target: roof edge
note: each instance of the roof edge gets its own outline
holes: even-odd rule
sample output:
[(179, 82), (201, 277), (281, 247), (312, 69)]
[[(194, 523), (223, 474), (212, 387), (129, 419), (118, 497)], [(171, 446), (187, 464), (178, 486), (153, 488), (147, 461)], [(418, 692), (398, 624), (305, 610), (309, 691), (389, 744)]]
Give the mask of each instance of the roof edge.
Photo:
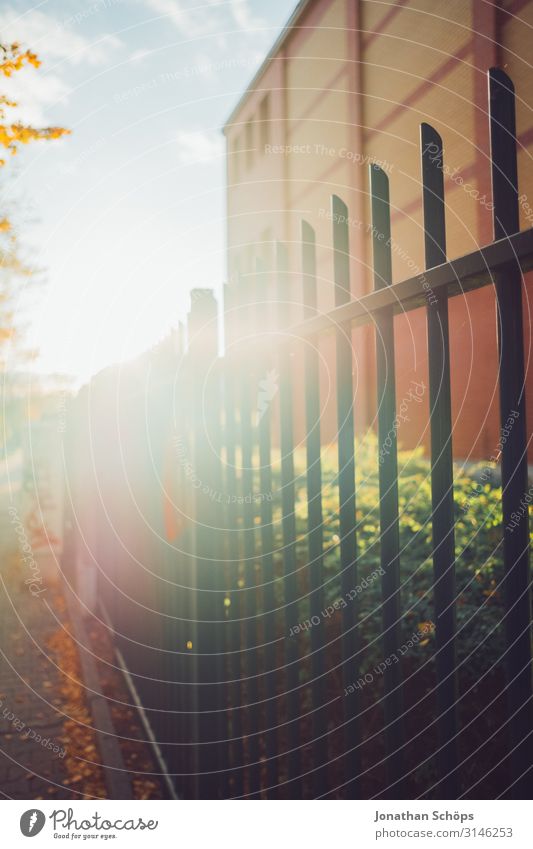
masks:
[(259, 80), (268, 68), (273, 59), (288, 38), (296, 23), (304, 13), (313, 0), (300, 0), (287, 21), (282, 30), (272, 45), (260, 66), (250, 81), (221, 128), (224, 135), (227, 128), (232, 123), (235, 116), (256, 86)]

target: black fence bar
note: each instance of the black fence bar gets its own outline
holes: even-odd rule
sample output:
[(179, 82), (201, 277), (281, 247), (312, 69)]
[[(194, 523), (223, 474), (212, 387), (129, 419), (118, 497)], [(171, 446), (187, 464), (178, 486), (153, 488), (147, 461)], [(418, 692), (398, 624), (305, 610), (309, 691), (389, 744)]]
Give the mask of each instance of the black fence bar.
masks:
[[(507, 267), (495, 276), (498, 319), (500, 413), (501, 428), (513, 420), (511, 437), (503, 442), (501, 460), (505, 579), (504, 578), (507, 693), (514, 782), (509, 793), (517, 798), (530, 798), (533, 761), (532, 730), (531, 647), (531, 611), (529, 553), (529, 528), (528, 509), (522, 505), (528, 493), (527, 442), (522, 304), (522, 272), (516, 261), (511, 261)], [(503, 71), (494, 68), (489, 71), (490, 129), (492, 169), (494, 239), (504, 239), (519, 229), (516, 143), (515, 100), (513, 83)]]
[[(296, 551), (295, 494), (293, 440), (292, 360), (289, 339), (282, 339), (279, 348), (279, 395), (281, 474), (281, 498), (284, 578), (286, 692), (287, 711), (288, 715), (287, 736), (288, 753), (287, 764), (289, 783), (287, 789), (292, 798), (299, 798), (302, 792), (300, 738), (299, 724), (300, 706), (298, 644), (290, 634), (291, 629), (299, 622)], [(280, 243), (276, 245), (276, 262), (278, 313), (278, 326), (281, 332), (287, 324), (287, 317), (291, 301), (289, 289), (287, 249)]]
[(226, 614), (225, 603), (227, 583), (226, 567), (227, 563), (224, 546), (225, 536), (225, 519), (223, 486), (224, 482), (222, 460), (223, 438), (223, 389), (222, 385), (223, 365), (218, 358), (218, 333), (215, 333), (217, 344), (205, 386), (205, 414), (208, 420), (207, 430), (209, 439), (211, 473), (210, 498), (210, 515), (212, 547), (209, 580), (209, 585), (213, 596), (212, 605), (214, 615), (212, 640), (213, 646), (216, 689), (215, 702), (216, 715), (213, 724), (216, 737), (216, 757), (218, 774), (215, 779), (217, 785), (215, 798), (226, 798), (229, 792), (230, 773), (228, 769), (229, 748), (227, 730), (227, 711), (228, 707), (226, 681), (226, 650), (230, 643), (230, 629)]
[(198, 627), (195, 621), (197, 610), (197, 595), (195, 586), (194, 521), (194, 506), (190, 491), (188, 471), (193, 458), (192, 436), (194, 424), (193, 397), (191, 374), (189, 366), (190, 358), (187, 353), (180, 365), (180, 393), (184, 408), (179, 425), (177, 443), (178, 447), (179, 469), (177, 480), (177, 488), (181, 485), (188, 496), (185, 505), (186, 531), (180, 539), (180, 573), (182, 577), (180, 608), (182, 619), (182, 637), (179, 646), (182, 671), (182, 679), (185, 683), (182, 694), (184, 715), (182, 719), (183, 727), (182, 738), (187, 745), (181, 750), (180, 766), (175, 772), (190, 773), (190, 777), (180, 778), (177, 784), (178, 792), (185, 798), (195, 798), (198, 792), (197, 771), (198, 748), (190, 744), (198, 739), (198, 709), (197, 660), (194, 650)]
[[(345, 603), (357, 585), (356, 511), (355, 487), (354, 428), (354, 406), (351, 325), (345, 322), (336, 329), (336, 378), (337, 412), (338, 476), (341, 593)], [(359, 702), (356, 692), (347, 693), (347, 688), (355, 683), (358, 677), (358, 663), (357, 604), (354, 600), (342, 607), (342, 629), (341, 646), (342, 664), (344, 731), (345, 754), (344, 759), (345, 776), (344, 793), (347, 798), (357, 798), (360, 792), (359, 779), (361, 764), (358, 712)], [(342, 200), (334, 195), (332, 201), (334, 283), (335, 291), (335, 307), (339, 307), (350, 299), (348, 209)]]
[(231, 720), (227, 728), (228, 737), (232, 740), (229, 756), (229, 762), (233, 768), (230, 794), (237, 797), (242, 795), (244, 786), (243, 781), (244, 752), (243, 748), (242, 673), (242, 654), (241, 621), (243, 609), (242, 600), (242, 592), (239, 586), (239, 537), (237, 496), (238, 490), (236, 445), (237, 437), (237, 423), (235, 419), (235, 398), (234, 373), (235, 363), (230, 358), (226, 365), (224, 381), (225, 423), (225, 441), (226, 451), (225, 464), (226, 518), (227, 535), (226, 550), (229, 561), (230, 590), (229, 595), (230, 603), (228, 617), (230, 623), (228, 660), (227, 667), (229, 679), (233, 682), (230, 688), (230, 714)]
[[(266, 763), (266, 785), (269, 797), (275, 796), (278, 782), (278, 739), (277, 726), (278, 720), (276, 675), (276, 608), (274, 562), (273, 487), (271, 457), (271, 429), (272, 407), (268, 399), (270, 395), (269, 388), (275, 384), (276, 377), (272, 357), (265, 345), (265, 352), (261, 357), (259, 363), (259, 377), (267, 386), (266, 396), (258, 406), (259, 484), (261, 559), (263, 591), (263, 612), (264, 672), (263, 681), (265, 693), (265, 718), (266, 728), (264, 736)], [(258, 262), (257, 273), (261, 293), (268, 293), (268, 275), (264, 266)], [(256, 326), (260, 329), (265, 307), (264, 294), (259, 294), (256, 307)]]
[[(259, 731), (259, 697), (257, 672), (258, 646), (257, 623), (256, 568), (257, 545), (254, 519), (255, 515), (253, 453), (254, 446), (253, 401), (257, 380), (255, 368), (250, 360), (242, 357), (239, 372), (239, 379), (241, 386), (241, 396), (240, 400), (242, 465), (241, 484), (245, 597), (245, 652), (244, 659), (246, 674), (245, 679), (246, 755), (248, 784), (244, 787), (247, 795), (256, 796), (260, 790)], [(254, 312), (252, 281), (248, 278), (244, 281), (244, 289), (241, 296), (249, 320), (253, 322)], [(250, 340), (246, 339), (241, 345), (250, 345)]]
[[(230, 713), (227, 728), (227, 735), (231, 742), (228, 755), (228, 761), (232, 768), (232, 775), (229, 795), (236, 797), (242, 796), (244, 785), (243, 712), (241, 707), (242, 701), (242, 655), (241, 622), (243, 608), (241, 589), (239, 585), (239, 570), (240, 560), (239, 551), (238, 502), (237, 455), (238, 425), (236, 418), (236, 401), (235, 380), (236, 364), (235, 359), (230, 352), (225, 359), (223, 377), (225, 464), (225, 524), (227, 530), (225, 552), (228, 558), (229, 598), (230, 603), (228, 617), (230, 624), (228, 641), (228, 661), (226, 665), (228, 677), (233, 683), (229, 688)], [(232, 329), (235, 325), (238, 314), (231, 287), (226, 283), (225, 290), (225, 328), (226, 338), (230, 337)]]
[[(394, 329), (394, 317), (390, 306), (376, 316), (376, 351), (377, 381), (380, 513), (380, 555), (382, 572), (383, 644), (384, 661), (387, 665), (384, 674), (384, 713), (386, 728), (387, 760), (387, 784), (386, 795), (393, 798), (402, 798), (405, 784), (400, 783), (404, 773), (403, 747), (404, 743), (402, 685), (402, 676), (400, 663), (401, 623), (398, 482)], [(392, 284), (390, 209), (388, 176), (379, 166), (371, 165), (370, 170), (374, 286), (376, 290)]]
[[(304, 369), (306, 433), (307, 531), (307, 545), (309, 576), (311, 631), (312, 708), (313, 712), (312, 732), (313, 740), (313, 797), (316, 798), (322, 794), (327, 786), (327, 765), (328, 749), (327, 720), (324, 707), (326, 700), (324, 642), (323, 536), (321, 445), (319, 366), (319, 336), (312, 336), (305, 341)], [(304, 318), (315, 314), (317, 309), (316, 262), (315, 234), (309, 223), (302, 221), (302, 259)]]
[[(444, 798), (455, 799), (458, 794), (457, 699), (458, 699), (455, 638), (456, 628), (456, 602), (452, 430), (448, 312), (447, 292), (442, 290), (435, 294), (429, 291), (427, 307), (427, 330), (431, 447), (432, 529), (433, 558), (437, 688), (436, 692), (438, 713), (439, 747), (437, 754), (439, 781), (437, 793)], [(443, 147), (441, 137), (430, 125), (423, 123), (421, 127), (421, 165), (422, 169), (425, 260), (428, 269), (446, 262), (445, 216), (443, 170)]]
[(206, 295), (194, 301), (189, 323), (190, 359), (194, 363), (195, 379), (193, 386), (193, 465), (195, 476), (200, 485), (195, 488), (195, 570), (197, 603), (196, 608), (196, 626), (192, 649), (196, 658), (198, 691), (197, 698), (198, 713), (196, 721), (198, 731), (197, 782), (199, 798), (217, 799), (220, 789), (220, 777), (217, 773), (222, 767), (219, 712), (222, 708), (220, 683), (219, 624), (223, 616), (218, 587), (217, 551), (219, 519), (216, 495), (220, 490), (219, 460), (214, 449), (213, 438), (216, 429), (213, 425), (219, 412), (212, 367), (217, 354), (218, 340), (216, 329), (216, 304), (213, 298)]

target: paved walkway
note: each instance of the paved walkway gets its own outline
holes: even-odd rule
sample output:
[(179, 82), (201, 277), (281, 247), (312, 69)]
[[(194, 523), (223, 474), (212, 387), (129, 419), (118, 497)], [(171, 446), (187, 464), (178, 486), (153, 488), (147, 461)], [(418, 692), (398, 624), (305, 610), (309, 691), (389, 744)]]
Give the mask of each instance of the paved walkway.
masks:
[[(102, 708), (109, 718), (108, 704), (103, 705), (103, 698), (90, 695), (90, 689), (101, 690), (94, 680), (87, 681), (88, 670), (85, 657), (81, 663), (67, 606), (59, 583), (43, 582), (40, 594), (33, 594), (16, 559), (5, 555), (0, 560), (0, 798), (28, 799), (123, 798), (162, 798), (168, 793), (162, 779), (154, 774), (158, 771), (149, 746), (142, 742), (144, 734), (137, 716), (129, 712), (129, 737), (137, 736), (139, 741), (123, 751), (113, 734), (97, 735), (92, 726), (102, 729)], [(108, 764), (110, 746), (119, 756), (122, 771), (105, 770), (100, 764), (103, 756)], [(140, 774), (130, 774), (133, 763), (143, 766)]]
[(63, 677), (49, 643), (65, 623), (66, 615), (64, 602), (58, 590), (49, 587), (39, 596), (34, 596), (23, 582), (20, 568), (13, 557), (8, 557), (2, 568), (0, 587), (0, 789), (5, 797), (27, 799), (74, 796), (71, 792), (65, 795), (65, 788), (69, 778), (66, 766), (65, 723), (64, 711), (66, 699), (62, 693)]

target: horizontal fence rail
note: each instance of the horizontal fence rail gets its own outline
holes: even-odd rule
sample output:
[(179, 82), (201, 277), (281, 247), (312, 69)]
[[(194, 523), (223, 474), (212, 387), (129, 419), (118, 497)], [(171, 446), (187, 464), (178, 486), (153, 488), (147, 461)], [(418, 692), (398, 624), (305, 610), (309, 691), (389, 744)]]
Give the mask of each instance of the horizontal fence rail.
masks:
[[(447, 259), (442, 138), (428, 123), (421, 126), (420, 150), (425, 271), (397, 283), (392, 283), (391, 203), (394, 187), (381, 167), (370, 165), (370, 213), (373, 256), (373, 292), (351, 299), (349, 209), (339, 196), (331, 197), (331, 259), (336, 306), (328, 313), (319, 312), (316, 232), (304, 220), (297, 250), (301, 273), (290, 272), (288, 245), (276, 244), (272, 267), (259, 260), (252, 274), (226, 284), (224, 294), (225, 354), (219, 354), (217, 305), (210, 290), (193, 290), (187, 352), (173, 360), (160, 380), (136, 381), (113, 407), (115, 387), (93, 383), (74, 403), (66, 462), (72, 499), (69, 552), (89, 547), (95, 555), (100, 606), (109, 621), (149, 727), (180, 796), (200, 798), (475, 798), (478, 792), (526, 799), (532, 776), (531, 611), (528, 510), (523, 508), (528, 486), (522, 298), (523, 274), (533, 268), (533, 230), (519, 232), (514, 91), (509, 77), (494, 68), (488, 74), (494, 230), (494, 242), (457, 259)], [(449, 299), (488, 285), (496, 289), (498, 376), (501, 427), (513, 422), (501, 450), (502, 517), (491, 558), (502, 560), (501, 582), (484, 596), (469, 619), (464, 613), (464, 593), (473, 593), (483, 563), (458, 585), (458, 570), (468, 557), (457, 538), (459, 507), (454, 495), (452, 391)], [(425, 309), (428, 363), (428, 517), (415, 532), (429, 541), (426, 555), (413, 554), (413, 539), (403, 532), (409, 514), (396, 428), (403, 402), (397, 395), (397, 316), (420, 307)], [(371, 472), (360, 458), (364, 441), (357, 441), (358, 385), (355, 375), (354, 332), (368, 324), (375, 335), (376, 440)], [(461, 643), (479, 621), (494, 615), (488, 601), (501, 589), (502, 615), (466, 656)], [(325, 444), (320, 424), (325, 401), (324, 358), (336, 407), (335, 445)], [(426, 589), (407, 602), (415, 574), (427, 575)], [(477, 674), (475, 665), (488, 645), (497, 658)], [(380, 527), (376, 539), (368, 535), (373, 516)], [(296, 279), (302, 294), (295, 316)], [(409, 647), (426, 646), (420, 660)], [(474, 774), (477, 758), (483, 763), (483, 775)], [(321, 347), (332, 331), (329, 354)]]
[(449, 298), (489, 285), (493, 285), (499, 274), (503, 273), (510, 264), (517, 263), (523, 275), (533, 268), (533, 228), (501, 239), (480, 249), (408, 278), (389, 287), (380, 289), (349, 302), (332, 310), (291, 326), (290, 333), (303, 338), (315, 334), (333, 330), (348, 321), (355, 327), (372, 323), (376, 314), (386, 307), (392, 307), (394, 314), (404, 313), (427, 305), (427, 292), (437, 293), (444, 290)]

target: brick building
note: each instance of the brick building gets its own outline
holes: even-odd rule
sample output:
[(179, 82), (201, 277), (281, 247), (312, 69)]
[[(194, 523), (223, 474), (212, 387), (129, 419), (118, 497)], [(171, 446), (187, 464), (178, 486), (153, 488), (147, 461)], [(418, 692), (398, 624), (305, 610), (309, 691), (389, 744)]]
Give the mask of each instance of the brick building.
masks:
[[(274, 242), (284, 242), (288, 249), (287, 298), (297, 319), (301, 297), (299, 229), (303, 217), (316, 229), (319, 305), (324, 311), (333, 308), (330, 197), (333, 192), (345, 201), (350, 213), (351, 293), (356, 298), (371, 290), (368, 179), (368, 163), (378, 161), (389, 175), (392, 210), (393, 281), (398, 281), (424, 268), (419, 137), (422, 120), (434, 125), (444, 140), (448, 256), (456, 257), (492, 240), (491, 198), (486, 69), (498, 64), (512, 77), (516, 87), (522, 229), (533, 225), (533, 70), (528, 60), (533, 11), (533, 0), (489, 3), (479, 0), (450, 0), (446, 4), (417, 0), (376, 3), (369, 0), (302, 0), (223, 127), (227, 142), (228, 278), (232, 287), (237, 277), (252, 284), (257, 258), (272, 269)], [(465, 460), (492, 456), (499, 441), (496, 318), (494, 289), (488, 287), (450, 300), (450, 333), (455, 456)], [(407, 395), (413, 380), (427, 384), (426, 310), (421, 309), (396, 318), (398, 400)], [(359, 431), (373, 425), (375, 413), (374, 334), (370, 329), (354, 332), (354, 365), (356, 381), (356, 424)], [(414, 405), (398, 436), (402, 445), (427, 444), (428, 395)], [(325, 338), (322, 387), (325, 437), (334, 439), (335, 421), (327, 367), (334, 350)], [(529, 279), (524, 290), (527, 365), (531, 348), (529, 297), (533, 292)], [(528, 420), (533, 421), (532, 395), (529, 391)], [(265, 301), (271, 290), (265, 278)]]

